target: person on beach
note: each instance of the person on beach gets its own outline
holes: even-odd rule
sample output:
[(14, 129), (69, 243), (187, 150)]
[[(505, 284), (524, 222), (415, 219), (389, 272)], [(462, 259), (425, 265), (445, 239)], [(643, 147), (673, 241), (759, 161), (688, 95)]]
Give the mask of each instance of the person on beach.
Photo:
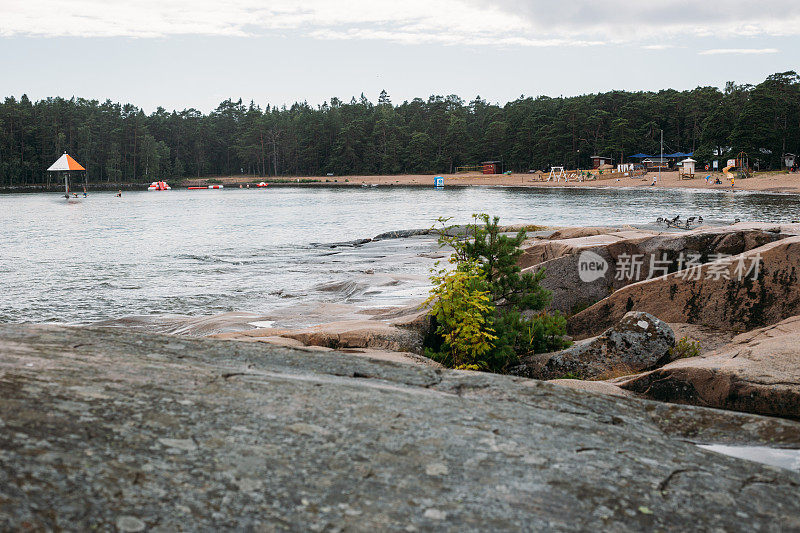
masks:
[(117, 192), (116, 197), (121, 197), (122, 193), (121, 190), (118, 190), (118, 194)]
[(708, 174), (705, 178), (705, 179), (707, 183), (708, 184), (711, 177), (711, 174)]

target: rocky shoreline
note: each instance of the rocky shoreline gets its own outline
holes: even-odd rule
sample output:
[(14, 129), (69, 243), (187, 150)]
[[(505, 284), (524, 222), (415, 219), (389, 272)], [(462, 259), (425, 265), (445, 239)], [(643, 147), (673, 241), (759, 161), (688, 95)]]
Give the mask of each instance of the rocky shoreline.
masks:
[[(422, 355), (422, 341), (430, 325), (419, 305), (374, 311), (368, 317), (294, 329), (263, 327), (193, 338), (104, 327), (71, 327), (0, 324), (0, 530), (154, 530), (258, 529), (266, 524), (277, 530), (405, 529), (504, 530), (673, 530), (780, 531), (800, 529), (800, 289), (800, 224), (739, 224), (675, 232), (649, 228), (567, 228), (531, 231), (520, 265), (529, 270), (547, 269), (546, 287), (553, 292), (552, 310), (565, 312), (574, 344), (562, 351), (525, 357), (509, 376), (449, 370)], [(791, 457), (781, 468), (713, 453), (699, 444), (773, 465), (769, 454), (779, 451)], [(233, 315), (200, 320), (194, 327), (214, 331), (213, 321), (247, 322)], [(374, 239), (411, 237), (426, 229), (380, 235)], [(362, 246), (357, 241), (332, 246)]]
[[(604, 382), (590, 387), (615, 394), (631, 394), (654, 399), (800, 419), (800, 347), (796, 335), (800, 303), (797, 281), (800, 274), (800, 224), (739, 223), (727, 226), (709, 226), (681, 232), (666, 232), (651, 228), (569, 228), (537, 232), (525, 243), (520, 265), (530, 272), (545, 268), (548, 275), (542, 285), (554, 293), (551, 308), (567, 315), (569, 332), (575, 340), (589, 339), (556, 354), (539, 354), (516, 371), (523, 377), (551, 380), (571, 387), (590, 388), (583, 381)], [(220, 334), (216, 338), (327, 350), (344, 350), (369, 356), (433, 365), (422, 356), (422, 341), (428, 325), (424, 310), (413, 306), (377, 314), (362, 320), (339, 321), (297, 330), (270, 328)], [(659, 335), (641, 342), (631, 340), (631, 329), (617, 341), (620, 358), (615, 358), (606, 340), (611, 332), (620, 328), (632, 312), (640, 313)], [(682, 338), (699, 344), (693, 358), (667, 353)], [(589, 280), (582, 280), (580, 270), (587, 257), (604, 265), (605, 271)], [(632, 343), (638, 343), (639, 360), (631, 361)], [(781, 359), (767, 361), (767, 354), (779, 354)], [(402, 231), (381, 238), (403, 238)], [(722, 362), (736, 359), (735, 369)]]

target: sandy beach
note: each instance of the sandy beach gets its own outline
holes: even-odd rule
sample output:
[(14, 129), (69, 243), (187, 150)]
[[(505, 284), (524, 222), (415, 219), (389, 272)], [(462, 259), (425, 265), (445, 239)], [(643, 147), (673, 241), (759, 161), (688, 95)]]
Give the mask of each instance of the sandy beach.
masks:
[[(653, 187), (653, 178), (659, 174), (653, 173), (633, 178), (629, 177), (611, 178), (583, 181), (546, 181), (547, 175), (542, 178), (538, 174), (518, 173), (495, 175), (486, 175), (475, 173), (467, 174), (443, 174), (445, 186), (505, 186), (530, 187)], [(367, 185), (428, 186), (433, 184), (434, 175), (385, 175), (359, 176), (305, 177), (279, 178), (281, 184), (298, 183), (308, 185), (331, 185), (354, 186)], [(774, 173), (760, 173), (752, 178), (736, 180), (733, 189), (744, 191), (756, 191), (780, 193), (800, 193), (800, 173), (772, 172)], [(709, 172), (693, 179), (681, 179), (677, 172), (663, 172), (654, 187), (723, 190), (731, 190), (730, 182), (719, 172), (711, 172), (711, 178), (707, 183), (705, 177)], [(269, 178), (259, 178), (250, 176), (213, 177), (227, 186), (250, 183), (263, 179), (269, 183)], [(183, 181), (183, 185), (200, 184), (208, 180), (200, 179)], [(713, 184), (717, 177), (723, 184)]]

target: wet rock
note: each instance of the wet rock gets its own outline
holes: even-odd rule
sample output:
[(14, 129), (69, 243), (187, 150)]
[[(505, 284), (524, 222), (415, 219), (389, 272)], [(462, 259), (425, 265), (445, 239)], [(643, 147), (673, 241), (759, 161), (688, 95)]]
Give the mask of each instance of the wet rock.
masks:
[[(601, 301), (571, 317), (568, 322), (569, 333), (579, 338), (593, 335), (609, 327), (631, 310), (645, 311), (667, 322), (688, 323), (741, 332), (776, 323), (786, 318), (800, 313), (800, 291), (797, 286), (800, 275), (800, 237), (795, 236), (776, 241), (735, 256), (703, 264), (693, 269), (689, 269), (623, 287)], [(750, 270), (757, 264), (758, 271)]]
[(336, 242), (332, 243), (313, 243), (310, 245), (314, 247), (325, 248), (330, 248), (332, 249), (344, 247), (358, 247), (373, 241), (373, 239), (364, 238), (362, 239), (357, 239), (349, 241)]
[(558, 379), (566, 376), (583, 379), (601, 379), (612, 374), (619, 375), (635, 373), (668, 363), (671, 357), (670, 350), (675, 345), (675, 336), (669, 325), (647, 313), (639, 312), (630, 312), (625, 315), (620, 322), (597, 337), (577, 343), (567, 349), (556, 352), (537, 354), (522, 358), (519, 366), (512, 371), (513, 374), (536, 379)]
[(422, 229), (400, 230), (393, 231), (382, 233), (372, 238), (372, 240), (375, 241), (390, 239), (406, 238), (415, 236), (419, 236), (428, 235), (434, 231), (429, 228), (427, 229)]
[[(531, 530), (656, 531), (768, 529), (788, 531), (800, 528), (799, 474), (709, 452), (686, 441), (800, 446), (800, 423), (737, 413), (600, 395), (521, 378), (444, 370), (377, 361), (331, 352), (317, 354), (259, 344), (181, 338), (182, 350), (173, 346), (174, 338), (101, 329), (0, 325), (0, 530), (103, 530), (145, 527), (149, 530), (260, 530), (265, 524), (287, 530), (409, 530), (508, 531)], [(172, 453), (158, 439), (191, 439), (198, 444), (194, 452)]]
[[(382, 233), (373, 238), (373, 241), (431, 235), (436, 236), (443, 234), (450, 236), (462, 235), (467, 235), (471, 234), (471, 226), (465, 225), (455, 225), (448, 228), (444, 231), (440, 228), (413, 229), (409, 230), (399, 230)], [(542, 227), (525, 224), (502, 226), (499, 228), (501, 232), (514, 233), (524, 229), (530, 233), (532, 229), (534, 233), (542, 228)]]
[(383, 322), (368, 320), (350, 321), (335, 322), (292, 331), (285, 332), (281, 336), (297, 340), (308, 346), (321, 346), (335, 349), (350, 348), (374, 348), (402, 352), (421, 352), (422, 338), (419, 333), (409, 329), (400, 328)]
[(769, 327), (758, 329), (735, 337), (730, 344), (701, 356), (678, 360), (656, 370), (632, 378), (619, 383), (620, 387), (657, 400), (690, 404), (776, 416), (800, 418), (800, 317), (795, 316)]

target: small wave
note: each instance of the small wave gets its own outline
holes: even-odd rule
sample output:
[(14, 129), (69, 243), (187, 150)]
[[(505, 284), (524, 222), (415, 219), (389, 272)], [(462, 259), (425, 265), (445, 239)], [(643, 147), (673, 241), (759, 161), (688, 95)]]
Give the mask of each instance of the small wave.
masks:
[(253, 326), (257, 328), (273, 328), (276, 323), (276, 321), (272, 320), (262, 320), (264, 321), (260, 321), (248, 322), (248, 324)]
[(341, 281), (343, 282), (326, 283), (315, 286), (314, 289), (321, 292), (332, 293), (343, 299), (348, 299), (363, 294), (367, 288), (366, 284), (353, 281)]
[(131, 290), (139, 290), (143, 288), (142, 286), (138, 285), (128, 285), (106, 281), (97, 284), (93, 287), (96, 289), (100, 288), (103, 289), (108, 289)]
[(221, 256), (187, 254), (186, 254), (180, 254), (174, 257), (177, 259), (189, 260), (202, 263), (215, 264), (226, 264), (238, 266), (256, 264), (267, 262), (267, 258), (254, 259), (228, 258)]

